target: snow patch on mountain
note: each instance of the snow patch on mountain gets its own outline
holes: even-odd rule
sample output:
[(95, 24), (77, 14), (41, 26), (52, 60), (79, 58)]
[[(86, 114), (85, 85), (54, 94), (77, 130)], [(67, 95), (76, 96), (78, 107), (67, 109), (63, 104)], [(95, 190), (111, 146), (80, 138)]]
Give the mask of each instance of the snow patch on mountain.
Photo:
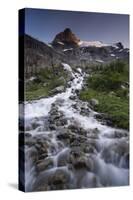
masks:
[(77, 44), (81, 47), (86, 47), (90, 46), (99, 47), (108, 46), (108, 44), (103, 43), (100, 41), (81, 41)]

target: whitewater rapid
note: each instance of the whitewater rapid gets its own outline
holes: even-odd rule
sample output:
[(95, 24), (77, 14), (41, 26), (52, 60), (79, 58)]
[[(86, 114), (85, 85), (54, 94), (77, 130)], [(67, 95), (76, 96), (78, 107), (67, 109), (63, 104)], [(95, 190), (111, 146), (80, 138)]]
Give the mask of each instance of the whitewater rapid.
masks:
[[(115, 144), (119, 146), (123, 144), (128, 143), (128, 138), (124, 135), (127, 131), (111, 127), (104, 125), (95, 118), (95, 113), (91, 108), (89, 116), (84, 116), (76, 109), (72, 107), (75, 102), (75, 100), (70, 99), (71, 96), (76, 95), (76, 91), (82, 90), (85, 75), (79, 67), (75, 73), (68, 64), (63, 63), (64, 69), (69, 71), (74, 79), (70, 83), (70, 87), (66, 88), (66, 91), (51, 97), (41, 99), (29, 102), (25, 102), (24, 106), (25, 126), (25, 132), (35, 136), (42, 134), (45, 137), (51, 133), (43, 128), (47, 126), (45, 121), (49, 116), (53, 103), (55, 103), (59, 100), (63, 102), (58, 105), (58, 110), (63, 113), (69, 124), (71, 124), (73, 120), (85, 130), (99, 130), (99, 137), (95, 140), (99, 146), (100, 151), (92, 155), (93, 160), (95, 164), (94, 172), (85, 172), (81, 171), (79, 175), (76, 171), (72, 173), (66, 166), (60, 169), (67, 171), (71, 176), (71, 180), (72, 184), (76, 187), (84, 188), (85, 187), (95, 187), (94, 182), (94, 174), (96, 177), (97, 187), (108, 186), (114, 186), (127, 185), (129, 180), (129, 170), (126, 166), (124, 169), (124, 162), (121, 157), (120, 163), (113, 164), (119, 155), (114, 154), (115, 151), (111, 149)], [(56, 133), (51, 131), (52, 136), (50, 139), (51, 143), (55, 145), (56, 153), (57, 154), (53, 155), (49, 151), (49, 157), (53, 159), (54, 163), (54, 167), (44, 172), (36, 177), (34, 167), (34, 165), (32, 161), (29, 162), (29, 158), (27, 158), (25, 166), (26, 170), (25, 178), (27, 190), (32, 190), (28, 188), (32, 185), (37, 181), (38, 182), (42, 180), (41, 176), (42, 177), (48, 177), (50, 173), (54, 173), (59, 167), (57, 165), (59, 157), (70, 153), (70, 148), (64, 145), (63, 149), (58, 151), (58, 141), (56, 137)], [(106, 149), (110, 149), (109, 155), (111, 162), (106, 162), (101, 156)], [(38, 120), (39, 128), (38, 127), (33, 130), (26, 130), (30, 127), (34, 120)], [(113, 137), (114, 132), (121, 133), (122, 137), (118, 138)], [(77, 185), (80, 174), (84, 177), (79, 186)], [(89, 135), (85, 137), (88, 142), (90, 141)], [(26, 151), (28, 151), (28, 147), (26, 147)]]

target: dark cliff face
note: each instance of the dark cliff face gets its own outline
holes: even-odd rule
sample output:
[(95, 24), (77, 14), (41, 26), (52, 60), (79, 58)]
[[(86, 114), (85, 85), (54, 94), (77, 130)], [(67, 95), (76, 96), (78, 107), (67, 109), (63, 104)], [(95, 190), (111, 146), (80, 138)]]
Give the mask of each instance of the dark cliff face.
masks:
[(25, 36), (20, 36), (20, 45), (21, 47), (23, 40), (24, 42), (24, 53), (25, 69), (25, 73), (26, 77), (32, 76), (33, 75), (40, 71), (40, 69), (47, 67), (52, 67), (53, 65), (57, 65), (64, 61), (65, 59), (65, 55), (62, 53), (57, 52), (56, 50), (44, 43), (28, 35), (23, 35)]
[(55, 37), (52, 43), (53, 46), (57, 48), (65, 48), (74, 47), (78, 47), (78, 44), (80, 40), (81, 39), (77, 38), (77, 36), (73, 33), (72, 33), (71, 29), (67, 28), (62, 32), (58, 33)]

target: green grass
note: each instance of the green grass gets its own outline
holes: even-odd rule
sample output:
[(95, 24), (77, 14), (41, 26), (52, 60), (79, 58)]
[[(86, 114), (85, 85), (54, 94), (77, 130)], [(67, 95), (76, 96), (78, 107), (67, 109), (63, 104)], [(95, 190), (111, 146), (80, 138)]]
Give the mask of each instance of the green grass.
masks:
[[(49, 96), (51, 91), (55, 88), (62, 85), (65, 86), (66, 86), (66, 81), (64, 80), (68, 77), (67, 76), (63, 70), (58, 70), (57, 69), (55, 74), (52, 68), (45, 68), (47, 69), (43, 69), (37, 74), (36, 75), (36, 79), (32, 81), (27, 82), (25, 85), (25, 100), (30, 101), (28, 100), (33, 100), (38, 99), (42, 97), (47, 97)], [(64, 77), (64, 79), (61, 79), (61, 77)]]
[(104, 69), (100, 71), (95, 71), (91, 74), (93, 75), (87, 79), (87, 83), (88, 87), (84, 90), (81, 91), (80, 95), (80, 99), (84, 100), (85, 101), (89, 101), (93, 98), (98, 99), (99, 103), (99, 104), (94, 107), (95, 110), (99, 112), (104, 113), (110, 118), (114, 125), (114, 126), (125, 129), (129, 129), (129, 98), (128, 96), (129, 90), (127, 86), (126, 85), (124, 89), (120, 86), (125, 84), (125, 82), (128, 82), (128, 68), (127, 64), (123, 63), (118, 63), (118, 68), (117, 65), (117, 61), (116, 63), (112, 63), (109, 65)]
[(30, 100), (38, 99), (42, 97), (47, 97), (49, 93), (48, 92), (48, 88), (43, 87), (39, 87), (41, 88), (31, 91), (26, 91), (25, 93), (25, 97), (27, 101)]
[(98, 99), (99, 103), (99, 104), (94, 107), (95, 110), (101, 113), (103, 113), (107, 114), (115, 126), (120, 128), (127, 129), (129, 128), (129, 109), (128, 104), (129, 106), (128, 99), (124, 99), (117, 96), (108, 94), (104, 92), (97, 92), (96, 90), (92, 89), (87, 89), (89, 90), (82, 91), (80, 94), (80, 98), (85, 101), (88, 101), (92, 99), (93, 98)]

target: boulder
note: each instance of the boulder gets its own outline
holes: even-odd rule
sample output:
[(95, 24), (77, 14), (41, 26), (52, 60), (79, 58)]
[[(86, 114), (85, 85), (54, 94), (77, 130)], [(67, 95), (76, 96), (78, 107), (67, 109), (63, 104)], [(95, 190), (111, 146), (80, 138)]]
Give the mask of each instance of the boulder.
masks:
[(56, 130), (57, 128), (58, 127), (54, 124), (50, 124), (49, 127), (50, 130)]
[(73, 95), (72, 95), (68, 98), (71, 100), (75, 100), (77, 97)]
[(32, 137), (25, 137), (24, 144), (30, 146), (34, 145), (36, 142), (36, 140)]
[(65, 78), (62, 76), (57, 80), (59, 81), (63, 84), (67, 83), (66, 82)]
[(82, 169), (86, 169), (88, 171), (92, 171), (93, 169), (93, 163), (92, 159), (91, 159), (84, 157), (79, 157), (73, 164), (74, 168), (77, 170)]
[(99, 103), (100, 102), (96, 99), (92, 98), (89, 102), (91, 105), (92, 106), (94, 107), (98, 105)]
[(80, 114), (84, 116), (89, 116), (90, 113), (90, 109), (85, 107), (81, 107)]
[(128, 137), (129, 134), (126, 132), (115, 131), (114, 134), (114, 136), (115, 138)]
[(64, 86), (59, 86), (50, 91), (50, 94), (55, 94), (64, 92), (65, 88)]
[(29, 160), (29, 158), (34, 162), (36, 162), (38, 159), (38, 152), (36, 148), (34, 147), (30, 147), (32, 148), (27, 149), (25, 153), (26, 153), (26, 156)]
[(83, 151), (81, 151), (81, 148), (77, 147), (74, 148), (73, 147), (70, 153), (70, 156), (69, 161), (72, 165), (74, 169), (78, 170), (83, 169), (90, 171), (93, 169), (93, 162), (92, 158), (85, 155)]
[(40, 160), (40, 163), (39, 161), (36, 167), (38, 172), (46, 170), (52, 168), (54, 164), (52, 159), (51, 158), (47, 158), (43, 160)]
[(51, 189), (56, 190), (61, 189), (65, 189), (69, 188), (68, 184), (69, 185), (70, 178), (70, 174), (65, 170), (61, 169), (57, 169), (54, 174), (50, 177), (49, 178), (48, 182), (51, 187)]
[(94, 153), (95, 154), (97, 152), (94, 146), (90, 145), (86, 145), (84, 148), (84, 152), (88, 154), (93, 154)]
[(75, 133), (80, 132), (80, 126), (79, 128), (78, 124), (72, 124), (68, 126), (68, 130), (69, 129), (73, 132)]

